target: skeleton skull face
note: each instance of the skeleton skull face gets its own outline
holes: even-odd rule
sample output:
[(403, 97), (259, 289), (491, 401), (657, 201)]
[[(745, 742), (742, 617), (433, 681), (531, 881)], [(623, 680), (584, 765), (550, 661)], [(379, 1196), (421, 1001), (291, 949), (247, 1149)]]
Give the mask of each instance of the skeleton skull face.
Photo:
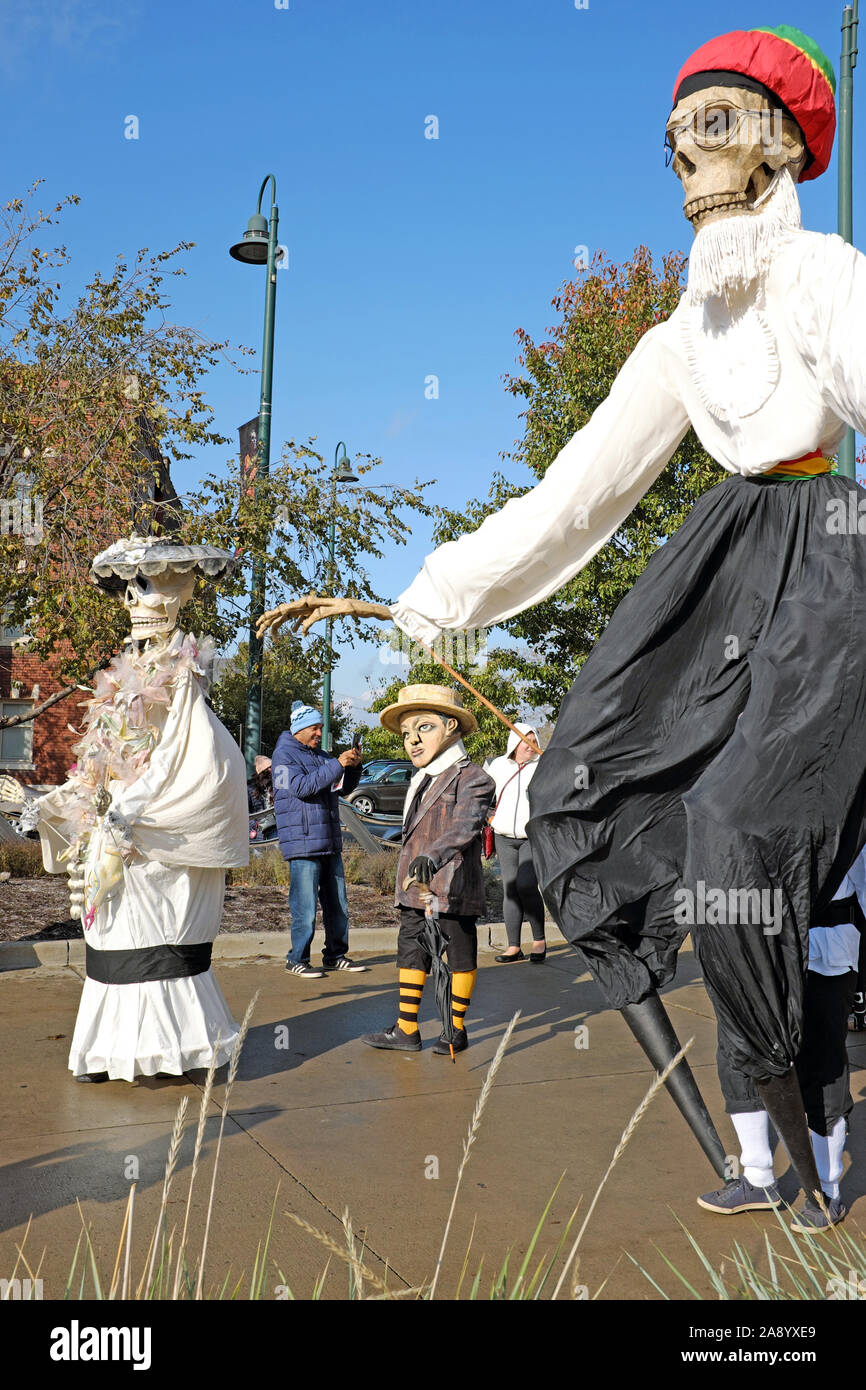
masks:
[(164, 636), (172, 632), (177, 625), (180, 609), (190, 600), (195, 584), (195, 572), (184, 572), (169, 569), (151, 578), (139, 572), (127, 584), (123, 601), (130, 617), (132, 638), (142, 640)]
[(787, 165), (795, 184), (806, 160), (806, 148), (798, 125), (761, 94), (744, 88), (708, 87), (680, 100), (671, 115), (666, 128), (666, 140), (673, 154), (672, 166), (684, 189), (684, 213), (695, 231), (717, 219), (752, 212), (778, 170)]

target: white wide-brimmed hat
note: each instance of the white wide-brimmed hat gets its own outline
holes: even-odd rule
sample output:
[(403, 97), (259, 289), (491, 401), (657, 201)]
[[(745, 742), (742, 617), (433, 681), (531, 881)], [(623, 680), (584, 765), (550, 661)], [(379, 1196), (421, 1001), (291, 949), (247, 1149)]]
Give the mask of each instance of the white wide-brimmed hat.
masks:
[(229, 552), (206, 544), (184, 544), (161, 537), (142, 537), (134, 534), (130, 537), (117, 540), (93, 559), (90, 574), (91, 581), (105, 591), (115, 593), (137, 574), (153, 577), (169, 569), (182, 573), (196, 570), (205, 577), (212, 579), (229, 574), (239, 558)]

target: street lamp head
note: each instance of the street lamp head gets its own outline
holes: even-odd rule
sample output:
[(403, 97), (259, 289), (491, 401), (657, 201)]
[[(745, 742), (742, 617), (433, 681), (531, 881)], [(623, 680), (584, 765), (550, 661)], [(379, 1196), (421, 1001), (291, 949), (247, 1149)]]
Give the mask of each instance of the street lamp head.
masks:
[(347, 458), (340, 461), (335, 477), (338, 483), (353, 483), (358, 481), (358, 477), (354, 474)]
[(335, 462), (335, 483), (351, 483), (359, 480), (352, 469), (344, 443), (340, 442), (337, 447)]
[(267, 263), (268, 255), (268, 219), (260, 213), (256, 213), (250, 218), (247, 229), (242, 240), (230, 247), (230, 255), (236, 260), (250, 264), (263, 265)]

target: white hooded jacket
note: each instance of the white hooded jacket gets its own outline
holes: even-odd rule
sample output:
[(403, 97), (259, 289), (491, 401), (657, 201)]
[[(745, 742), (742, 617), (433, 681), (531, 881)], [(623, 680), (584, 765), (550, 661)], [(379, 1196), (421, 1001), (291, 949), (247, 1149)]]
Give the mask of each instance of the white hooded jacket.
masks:
[[(498, 805), (491, 823), (495, 833), (518, 839), (526, 838), (529, 813), (528, 788), (538, 765), (538, 756), (519, 768), (512, 755), (520, 741), (513, 731), (508, 736), (506, 754), (493, 760), (486, 769), (495, 782)], [(538, 739), (536, 728), (526, 723), (516, 723), (515, 728), (522, 734), (533, 734)]]

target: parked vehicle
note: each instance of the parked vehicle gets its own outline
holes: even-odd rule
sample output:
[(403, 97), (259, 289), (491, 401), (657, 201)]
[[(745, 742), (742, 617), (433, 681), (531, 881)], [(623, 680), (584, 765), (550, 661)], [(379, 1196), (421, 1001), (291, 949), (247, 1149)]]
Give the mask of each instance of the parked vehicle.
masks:
[(409, 760), (394, 760), (370, 762), (365, 768), (358, 786), (346, 799), (360, 814), (401, 814), (414, 768)]

